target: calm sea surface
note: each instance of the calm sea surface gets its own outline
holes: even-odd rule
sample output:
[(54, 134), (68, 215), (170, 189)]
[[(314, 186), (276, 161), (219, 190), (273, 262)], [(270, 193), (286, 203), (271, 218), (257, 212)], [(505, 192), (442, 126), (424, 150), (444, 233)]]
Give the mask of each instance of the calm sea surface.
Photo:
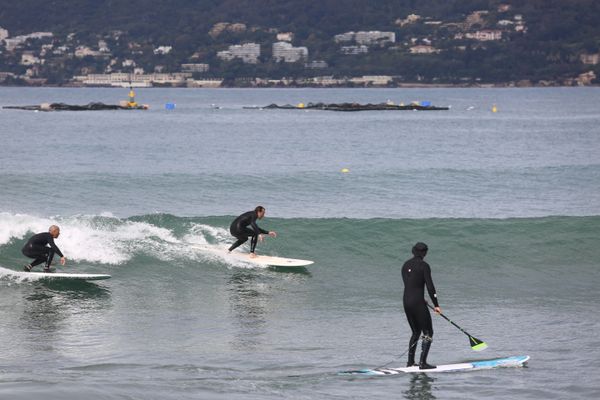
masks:
[[(142, 89), (136, 90), (138, 102), (151, 105), (148, 111), (54, 112), (0, 111), (0, 399), (390, 399), (587, 399), (600, 397), (600, 318), (596, 308), (600, 302), (600, 88), (551, 88), (547, 89)], [(337, 376), (338, 371), (383, 365), (402, 366), (410, 331), (403, 312), (400, 268), (415, 241), (426, 241), (440, 304), (447, 315), (490, 346), (484, 353), (471, 352), (467, 337), (438, 316), (434, 318), (435, 337), (429, 361), (439, 364), (523, 354), (532, 356), (528, 367), (460, 373), (364, 378)], [(259, 225), (280, 235), (259, 245), (259, 253), (315, 260), (305, 269), (262, 269), (220, 258), (193, 248), (191, 244), (224, 246), (232, 242), (227, 229), (233, 217), (260, 204), (267, 208), (267, 216)], [(19, 251), (30, 234), (46, 231), (50, 223), (62, 226), (58, 245), (69, 259), (64, 272), (110, 273), (113, 279), (97, 283), (31, 281), (20, 270), (26, 261)], [(127, 97), (127, 89), (0, 88), (0, 106), (61, 102), (80, 105), (95, 101), (113, 104)], [(426, 101), (452, 109), (435, 112), (390, 111), (341, 113), (323, 111), (243, 109), (275, 103), (342, 102), (388, 102)], [(164, 109), (167, 102), (177, 103), (174, 110)]]

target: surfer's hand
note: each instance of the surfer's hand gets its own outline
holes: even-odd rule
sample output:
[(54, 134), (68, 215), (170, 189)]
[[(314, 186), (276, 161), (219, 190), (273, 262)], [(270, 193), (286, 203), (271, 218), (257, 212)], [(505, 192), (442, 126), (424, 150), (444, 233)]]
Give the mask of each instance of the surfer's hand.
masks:
[(267, 234), (271, 237), (275, 238), (277, 237), (277, 233), (275, 231), (271, 231)]
[(61, 257), (60, 260), (61, 265), (62, 265), (64, 266), (66, 262), (66, 258), (65, 257)]
[(435, 307), (434, 310), (435, 313), (440, 314), (442, 313), (440, 312), (442, 312), (440, 307)]
[(263, 242), (264, 240), (263, 236), (261, 233), (258, 238), (260, 242)]

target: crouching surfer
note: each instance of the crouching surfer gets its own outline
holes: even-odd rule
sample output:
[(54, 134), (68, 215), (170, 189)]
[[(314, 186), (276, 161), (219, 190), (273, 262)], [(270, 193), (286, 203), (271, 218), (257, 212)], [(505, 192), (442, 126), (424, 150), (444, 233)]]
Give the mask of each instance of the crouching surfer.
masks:
[(405, 287), (403, 298), (403, 302), (404, 308), (408, 322), (412, 331), (412, 335), (409, 342), (408, 358), (407, 367), (416, 366), (415, 361), (415, 356), (417, 344), (420, 336), (422, 333), (422, 348), (419, 365), (419, 369), (432, 369), (436, 367), (427, 363), (427, 357), (431, 346), (433, 334), (432, 321), (424, 295), (424, 287), (426, 286), (436, 313), (441, 313), (431, 275), (431, 270), (429, 264), (424, 261), (428, 248), (426, 244), (419, 242), (414, 245), (412, 252), (414, 257), (404, 263), (402, 270), (402, 276)]
[(261, 206), (257, 206), (253, 211), (249, 211), (237, 217), (232, 223), (230, 227), (230, 233), (238, 240), (232, 244), (228, 250), (230, 252), (244, 243), (251, 237), (250, 257), (256, 257), (255, 250), (258, 240), (262, 241), (263, 239), (262, 235), (266, 234), (272, 237), (276, 237), (278, 235), (273, 231), (268, 231), (261, 228), (255, 222), (264, 218), (265, 214), (265, 208)]
[(53, 240), (60, 236), (60, 228), (55, 225), (51, 225), (48, 232), (39, 233), (34, 235), (30, 238), (22, 249), (22, 253), (27, 257), (34, 259), (32, 262), (24, 267), (25, 271), (30, 272), (33, 267), (45, 262), (45, 266), (42, 272), (51, 272), (50, 266), (53, 260), (55, 252), (61, 257), (60, 260), (61, 265), (65, 265), (66, 259)]

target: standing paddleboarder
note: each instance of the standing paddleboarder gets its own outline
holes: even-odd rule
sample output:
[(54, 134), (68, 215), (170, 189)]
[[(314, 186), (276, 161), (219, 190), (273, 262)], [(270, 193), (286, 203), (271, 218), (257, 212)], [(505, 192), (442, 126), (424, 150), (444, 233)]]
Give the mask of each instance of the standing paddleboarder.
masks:
[(262, 242), (262, 235), (267, 234), (272, 237), (276, 237), (278, 235), (273, 231), (268, 231), (261, 228), (256, 224), (257, 220), (264, 218), (266, 209), (261, 206), (257, 206), (253, 211), (249, 211), (237, 217), (232, 223), (230, 227), (230, 233), (238, 240), (233, 244), (232, 244), (228, 250), (230, 252), (247, 241), (250, 236), (252, 238), (251, 241), (250, 257), (256, 257), (255, 250), (259, 238)]
[(426, 285), (430, 298), (434, 305), (434, 311), (439, 314), (441, 310), (439, 306), (435, 289), (431, 276), (431, 270), (429, 264), (423, 260), (427, 254), (428, 248), (425, 243), (417, 242), (412, 249), (414, 257), (404, 263), (402, 270), (402, 276), (405, 287), (403, 299), (403, 304), (407, 319), (412, 331), (412, 335), (409, 342), (408, 358), (407, 367), (415, 366), (415, 356), (416, 348), (419, 338), (422, 332), (422, 348), (419, 366), (419, 369), (432, 369), (436, 367), (427, 363), (427, 358), (430, 348), (433, 334), (432, 321), (424, 295), (424, 288)]

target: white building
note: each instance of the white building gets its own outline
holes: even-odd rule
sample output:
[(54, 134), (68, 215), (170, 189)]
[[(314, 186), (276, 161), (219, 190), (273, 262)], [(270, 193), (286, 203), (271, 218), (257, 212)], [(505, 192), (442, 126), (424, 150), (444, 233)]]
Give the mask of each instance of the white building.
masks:
[(384, 86), (392, 82), (392, 76), (363, 76), (361, 77), (355, 77), (350, 79), (349, 81), (355, 84), (360, 85), (365, 85)]
[(247, 44), (229, 46), (228, 50), (220, 51), (217, 54), (217, 58), (227, 61), (233, 60), (235, 58), (239, 58), (245, 63), (249, 63), (254, 64), (258, 63), (258, 58), (260, 55), (260, 45), (256, 43), (245, 43)]
[(187, 72), (197, 72), (199, 73), (208, 72), (209, 68), (209, 64), (201, 63), (189, 63), (187, 64), (181, 64), (181, 67), (182, 71)]
[(54, 36), (52, 32), (34, 32), (27, 35), (23, 35), (23, 36), (26, 40), (29, 39), (36, 39), (51, 38)]
[(396, 25), (402, 26), (415, 23), (421, 19), (421, 15), (411, 14), (404, 19), (402, 19), (398, 18), (395, 22)]
[(580, 60), (583, 64), (590, 65), (596, 65), (600, 63), (600, 53), (588, 54), (590, 53), (585, 53), (580, 55)]
[(191, 79), (187, 79), (186, 83), (188, 87), (203, 88), (215, 88), (220, 87), (223, 81), (223, 79), (213, 78), (208, 78), (204, 79), (197, 80)]
[(66, 54), (69, 50), (69, 48), (68, 47), (63, 45), (64, 46), (59, 46), (53, 49), (52, 53), (55, 55), (61, 55)]
[(415, 45), (417, 46), (412, 46), (410, 49), (410, 53), (413, 54), (433, 54), (439, 52), (437, 49), (432, 46), (428, 45)]
[(164, 55), (169, 54), (172, 50), (172, 46), (160, 46), (153, 50), (153, 51), (155, 55)]
[(498, 30), (481, 30), (474, 33), (466, 33), (465, 36), (466, 38), (481, 41), (488, 41), (501, 40), (502, 36), (502, 31)]
[(514, 25), (514, 22), (510, 20), (504, 19), (499, 21), (498, 20), (497, 25), (500, 26), (506, 27), (509, 26)]
[(341, 46), (340, 51), (344, 54), (349, 55), (353, 55), (364, 54), (368, 53), (368, 47), (364, 45), (357, 46), (353, 45), (354, 46)]
[(99, 40), (98, 43), (98, 51), (104, 53), (110, 53), (110, 50), (108, 46), (106, 41), (102, 40)]
[(109, 54), (99, 51), (93, 50), (90, 48), (86, 46), (78, 46), (75, 51), (75, 57), (79, 58), (83, 58), (88, 56), (95, 57), (105, 57), (109, 55)]
[(272, 55), (273, 59), (277, 62), (283, 61), (284, 62), (296, 62), (308, 58), (308, 51), (307, 47), (293, 47), (290, 43), (284, 42), (277, 42), (273, 44), (272, 51)]
[(356, 33), (352, 31), (351, 31), (349, 32), (348, 32), (340, 34), (334, 36), (334, 40), (336, 43), (345, 42), (349, 42), (353, 41)]
[(364, 31), (354, 32), (350, 31), (342, 34), (335, 35), (334, 39), (336, 43), (345, 42), (356, 41), (356, 43), (363, 45), (383, 45), (387, 43), (395, 43), (395, 32), (369, 31)]
[(283, 33), (278, 33), (276, 37), (277, 41), (283, 41), (290, 42), (293, 40), (294, 34), (291, 32), (281, 32)]
[(42, 57), (46, 56), (46, 54), (50, 53), (54, 46), (53, 44), (45, 44), (41, 46), (40, 55)]
[[(54, 35), (50, 32), (34, 32), (27, 35), (22, 35), (11, 38), (5, 37), (4, 41), (6, 45), (6, 49), (9, 51), (13, 51), (17, 47), (24, 43), (30, 39), (37, 39), (50, 38)], [(5, 30), (4, 30), (7, 34), (9, 33)]]
[(18, 38), (5, 38), (4, 40), (5, 46), (8, 51), (12, 51), (25, 42), (25, 40)]
[(191, 73), (180, 73), (166, 74), (160, 73), (146, 74), (112, 73), (110, 74), (90, 74), (82, 76), (76, 76), (74, 79), (87, 86), (102, 86), (125, 87), (151, 87), (153, 84), (182, 86), (186, 84), (186, 80), (191, 77)]
[(30, 52), (26, 52), (21, 55), (21, 59), (20, 64), (22, 65), (29, 66), (42, 63), (41, 62), (41, 60)]
[(321, 69), (328, 68), (328, 64), (326, 61), (322, 60), (313, 60), (313, 61), (306, 63), (305, 64), (305, 68), (312, 69)]
[(339, 79), (335, 78), (332, 76), (319, 76), (311, 78), (310, 77), (311, 82), (317, 85), (324, 86), (333, 86), (342, 84), (346, 83), (346, 79)]

